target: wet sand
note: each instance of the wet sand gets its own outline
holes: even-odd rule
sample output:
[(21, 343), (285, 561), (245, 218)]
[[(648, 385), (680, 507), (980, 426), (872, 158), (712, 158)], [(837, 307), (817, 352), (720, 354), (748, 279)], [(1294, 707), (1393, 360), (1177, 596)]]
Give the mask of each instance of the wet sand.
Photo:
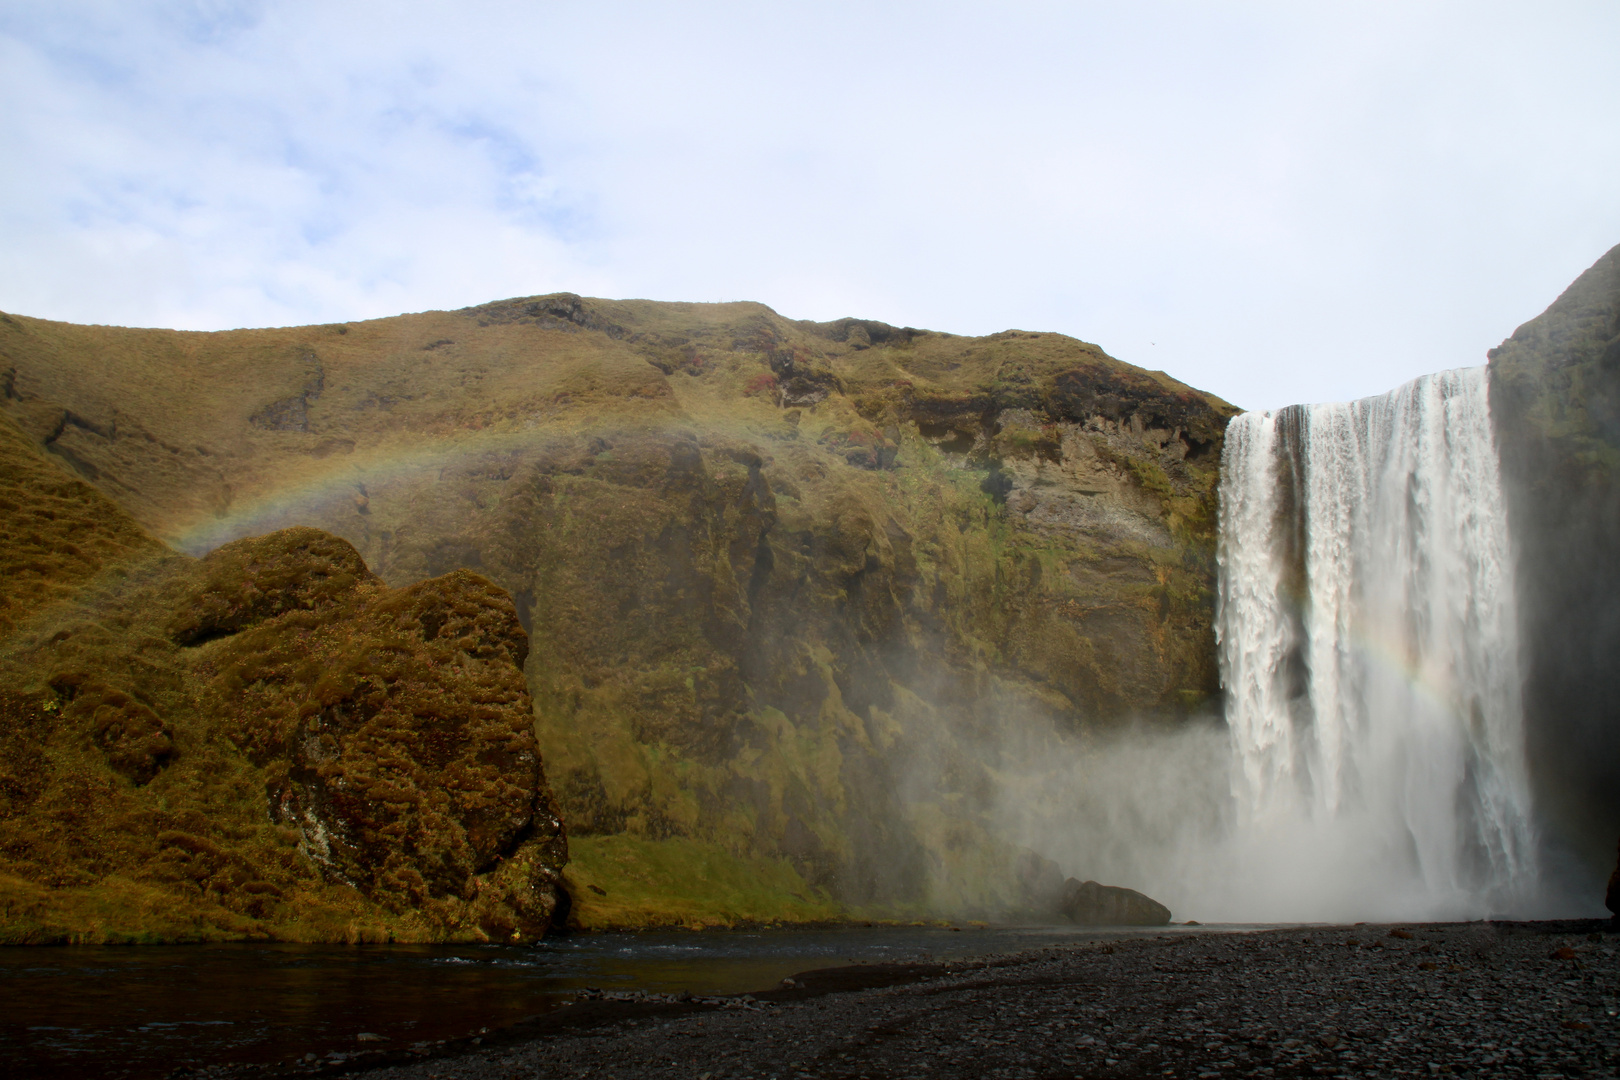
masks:
[(601, 1077), (718, 1080), (734, 1078), (1047, 1077), (1403, 1076), (1434, 1075), (1606, 1077), (1620, 1074), (1620, 930), (1608, 921), (1573, 922), (1320, 927), (1237, 933), (1187, 934), (1075, 945), (958, 963), (853, 967), (810, 972), (773, 991), (733, 998), (615, 1000), (591, 998), (474, 1041), (385, 1049), (269, 1070), (209, 1070), (209, 1076), (366, 1074), (368, 1080)]

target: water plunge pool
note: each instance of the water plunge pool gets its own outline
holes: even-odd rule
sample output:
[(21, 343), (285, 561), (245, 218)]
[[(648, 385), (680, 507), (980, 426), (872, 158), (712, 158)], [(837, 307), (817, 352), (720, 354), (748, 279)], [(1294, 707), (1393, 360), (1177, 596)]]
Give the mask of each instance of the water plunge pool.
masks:
[(84, 1076), (164, 1078), (177, 1069), (230, 1062), (274, 1062), (468, 1036), (557, 1008), (584, 989), (725, 995), (765, 991), (796, 972), (859, 963), (897, 963), (957, 959), (1117, 937), (1221, 929), (1211, 927), (1099, 928), (1059, 927), (893, 927), (592, 934), (546, 940), (538, 946), (476, 946), (230, 944), (174, 946), (46, 946), (0, 948), (0, 1074), (11, 1078)]

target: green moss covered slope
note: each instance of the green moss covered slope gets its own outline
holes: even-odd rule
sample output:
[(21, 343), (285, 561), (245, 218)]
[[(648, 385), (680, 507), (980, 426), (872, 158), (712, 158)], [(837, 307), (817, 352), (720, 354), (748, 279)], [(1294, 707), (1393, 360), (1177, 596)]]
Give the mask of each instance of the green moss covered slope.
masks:
[[(1052, 738), (1084, 740), (1126, 722), (1176, 722), (1214, 707), (1213, 538), (1218, 455), (1230, 405), (1063, 336), (1015, 331), (971, 339), (862, 321), (792, 322), (759, 305), (595, 301), (564, 294), (345, 325), (205, 334), (74, 326), (10, 316), (0, 326), (6, 409), (33, 439), (169, 543), (192, 552), (275, 529), (312, 524), (344, 538), (394, 587), (469, 568), (512, 593), (532, 644), (526, 664), (539, 744), (575, 848), (576, 923), (608, 926), (1009, 912), (1030, 899), (992, 819), (1001, 776)], [(772, 900), (713, 884), (752, 874)]]

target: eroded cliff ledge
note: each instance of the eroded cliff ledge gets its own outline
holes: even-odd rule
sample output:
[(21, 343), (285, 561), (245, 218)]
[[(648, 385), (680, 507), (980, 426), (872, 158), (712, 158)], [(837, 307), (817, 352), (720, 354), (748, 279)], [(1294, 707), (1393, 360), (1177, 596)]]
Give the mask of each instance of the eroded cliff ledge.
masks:
[(35, 440), (169, 544), (194, 552), (287, 526), (314, 525), (346, 539), (386, 583), (398, 587), (468, 568), (511, 592), (532, 643), (527, 663), (538, 740), (570, 834), (576, 918), (588, 925), (821, 918), (852, 910), (1005, 911), (1021, 903), (1008, 853), (992, 833), (998, 769), (1052, 737), (1081, 739), (1126, 722), (1174, 721), (1218, 708), (1212, 625), (1214, 504), (1226, 403), (1060, 335), (1012, 332), (970, 339), (851, 319), (822, 324), (787, 321), (763, 306), (613, 302), (558, 295), (344, 325), (205, 334), (74, 326), (13, 316), (0, 323), (4, 408)]

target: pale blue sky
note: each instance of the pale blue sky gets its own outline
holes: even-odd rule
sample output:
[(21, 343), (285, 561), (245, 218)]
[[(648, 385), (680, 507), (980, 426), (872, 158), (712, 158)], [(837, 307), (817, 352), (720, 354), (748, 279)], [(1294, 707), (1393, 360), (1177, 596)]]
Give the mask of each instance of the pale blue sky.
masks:
[(1010, 328), (1063, 331), (1253, 408), (1373, 394), (1426, 371), (1474, 363), (1620, 237), (1620, 2), (1544, 3), (688, 3), (54, 2), (0, 2), (0, 310), (78, 321), (204, 329), (358, 319), (550, 291), (687, 300), (757, 299), (795, 318), (865, 317), (974, 335)]

